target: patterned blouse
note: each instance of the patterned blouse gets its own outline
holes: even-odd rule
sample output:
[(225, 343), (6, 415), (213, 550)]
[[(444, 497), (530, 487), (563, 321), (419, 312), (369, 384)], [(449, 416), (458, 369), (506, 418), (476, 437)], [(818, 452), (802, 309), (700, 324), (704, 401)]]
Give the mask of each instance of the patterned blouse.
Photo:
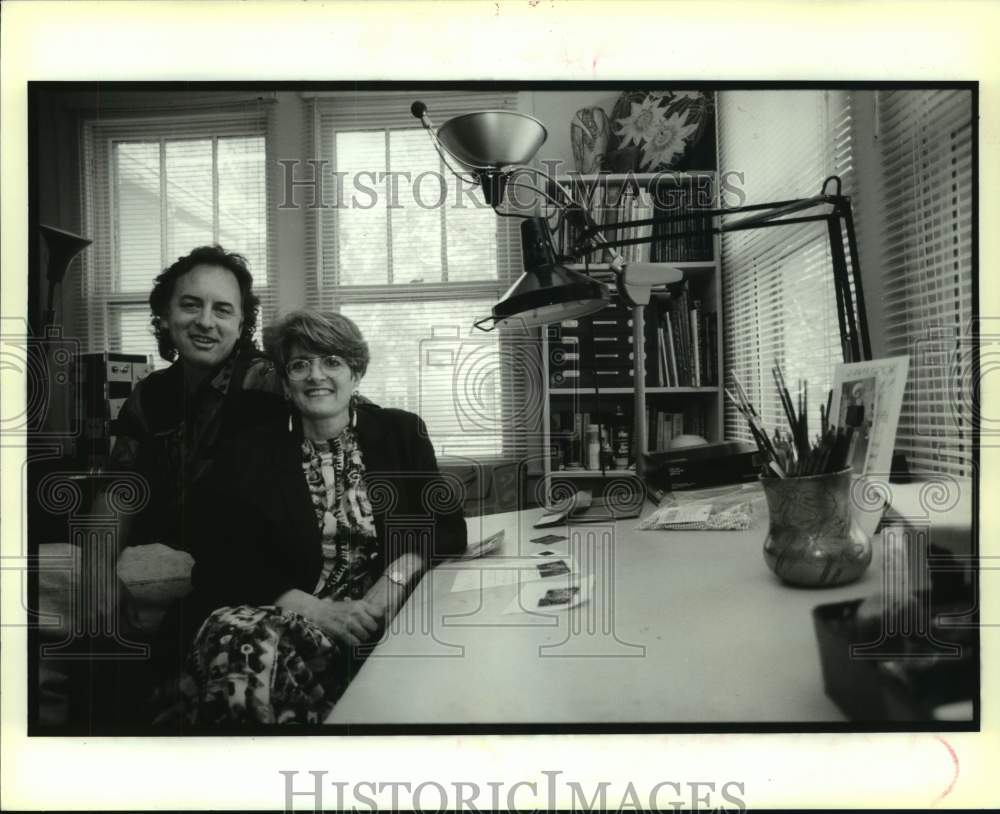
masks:
[(361, 598), (373, 583), (373, 574), (379, 572), (379, 554), (372, 510), (364, 481), (364, 462), (352, 427), (348, 427), (336, 438), (321, 443), (304, 439), (302, 445), (302, 465), (322, 538), (323, 566), (314, 594), (334, 599)]

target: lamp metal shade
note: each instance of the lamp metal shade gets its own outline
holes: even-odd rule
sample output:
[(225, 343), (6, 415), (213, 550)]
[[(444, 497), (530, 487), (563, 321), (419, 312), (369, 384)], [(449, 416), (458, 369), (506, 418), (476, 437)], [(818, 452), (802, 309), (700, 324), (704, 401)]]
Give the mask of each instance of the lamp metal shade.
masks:
[(524, 328), (535, 327), (552, 322), (584, 316), (603, 309), (610, 303), (610, 295), (606, 286), (581, 273), (557, 264), (544, 218), (526, 219), (522, 224), (522, 252), (525, 271), (492, 309), (494, 322), (516, 322)]
[(530, 161), (547, 138), (546, 128), (536, 118), (512, 111), (490, 110), (461, 115), (448, 120), (437, 130), (437, 139), (458, 161), (472, 169), (481, 169), (524, 164)]
[(47, 280), (51, 283), (61, 283), (70, 264), (77, 254), (92, 243), (90, 239), (59, 229), (45, 225), (39, 225), (39, 231), (43, 238), (48, 253)]
[(546, 271), (525, 272), (494, 306), (492, 310), (494, 321), (501, 324), (516, 324), (525, 328), (531, 328), (562, 320), (583, 317), (601, 310), (610, 304), (610, 295), (606, 286), (577, 272), (558, 266)]

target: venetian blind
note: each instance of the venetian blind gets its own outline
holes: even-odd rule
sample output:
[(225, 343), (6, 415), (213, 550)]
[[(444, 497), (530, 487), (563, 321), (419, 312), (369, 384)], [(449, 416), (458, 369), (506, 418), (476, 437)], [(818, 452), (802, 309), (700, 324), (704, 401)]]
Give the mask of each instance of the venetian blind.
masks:
[(83, 203), (87, 235), (95, 241), (83, 258), (83, 273), (79, 279), (78, 321), (89, 351), (107, 350), (150, 355), (159, 368), (168, 364), (157, 354), (147, 299), (155, 277), (175, 260), (197, 246), (215, 243), (246, 256), (262, 304), (260, 324), (272, 316), (276, 302), (266, 183), (268, 117), (265, 103), (256, 102), (209, 113), (90, 119), (83, 122)]
[[(770, 371), (777, 362), (791, 388), (799, 378), (807, 381), (811, 404), (818, 405), (830, 386), (834, 365), (843, 361), (826, 224), (818, 222), (723, 234), (722, 261), (726, 383), (738, 376), (760, 412), (766, 428), (787, 427)], [(849, 196), (853, 185), (851, 100), (845, 92), (811, 91), (740, 91), (719, 93), (719, 148), (721, 177), (728, 188), (742, 190), (745, 203), (754, 204), (809, 197), (819, 194), (825, 177), (836, 174), (842, 178), (842, 193)], [(751, 440), (744, 418), (727, 402), (725, 417), (725, 437)], [(723, 204), (738, 204), (731, 191)]]
[(972, 444), (971, 336), (973, 279), (972, 256), (972, 93), (964, 90), (884, 91), (877, 95), (878, 148), (882, 170), (879, 201), (885, 214), (881, 260), (885, 289), (884, 312), (887, 355), (910, 355), (909, 374), (895, 447), (905, 454), (914, 471), (940, 471), (962, 476), (970, 475)]
[(305, 193), (312, 196), (316, 267), (308, 286), (308, 301), (314, 307), (339, 310), (356, 321), (370, 344), (372, 362), (360, 390), (374, 402), (416, 412), (424, 419), (438, 455), (475, 458), (525, 455), (530, 437), (537, 437), (538, 410), (526, 410), (525, 404), (540, 405), (538, 363), (531, 364), (534, 337), (520, 338), (499, 332), (485, 334), (472, 328), (521, 273), (518, 220), (498, 217), (483, 199), (480, 190), (459, 182), (443, 165), (428, 136), (410, 113), (411, 102), (422, 99), (436, 125), (460, 114), (489, 109), (514, 109), (516, 94), (448, 92), (362, 92), (312, 100), (314, 162), (297, 177), (321, 178), (321, 185)]

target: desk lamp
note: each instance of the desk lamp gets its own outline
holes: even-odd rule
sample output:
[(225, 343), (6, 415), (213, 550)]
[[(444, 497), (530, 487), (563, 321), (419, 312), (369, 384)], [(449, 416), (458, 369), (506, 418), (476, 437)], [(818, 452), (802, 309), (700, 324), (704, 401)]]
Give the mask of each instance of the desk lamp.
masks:
[[(411, 106), (411, 113), (420, 120), (447, 168), (461, 180), (481, 186), (487, 201), (498, 216), (525, 218), (521, 226), (524, 273), (493, 307), (491, 315), (474, 324), (483, 331), (517, 323), (524, 329), (595, 313), (611, 303), (607, 286), (583, 273), (560, 266), (551, 243), (552, 228), (544, 217), (499, 210), (508, 186), (528, 188), (551, 204), (560, 219), (567, 218), (577, 227), (578, 236), (566, 259), (581, 259), (603, 248), (623, 301), (633, 309), (634, 343), (643, 342), (643, 306), (650, 302), (651, 288), (683, 280), (682, 270), (664, 263), (626, 263), (616, 248), (648, 242), (650, 237), (622, 238), (615, 234), (631, 228), (654, 224), (653, 218), (598, 225), (588, 211), (555, 177), (528, 165), (548, 136), (544, 126), (531, 116), (511, 111), (494, 110), (469, 113), (448, 120), (435, 131), (424, 104), (418, 101)], [(814, 222), (826, 222), (829, 241), (844, 362), (855, 362), (872, 358), (850, 199), (842, 194), (840, 177), (832, 176), (823, 181), (820, 193), (814, 197), (696, 211), (705, 226), (661, 236), (661, 240), (678, 240), (696, 235), (717, 234)], [(634, 379), (635, 411), (635, 439), (638, 449), (645, 449), (645, 370), (635, 364)], [(690, 220), (691, 214), (655, 218), (656, 224)], [(545, 188), (525, 182), (524, 176), (535, 176), (546, 181)], [(723, 222), (724, 217), (747, 212), (747, 217)], [(457, 169), (449, 160), (449, 156), (461, 167)], [(638, 470), (643, 456), (636, 456)]]

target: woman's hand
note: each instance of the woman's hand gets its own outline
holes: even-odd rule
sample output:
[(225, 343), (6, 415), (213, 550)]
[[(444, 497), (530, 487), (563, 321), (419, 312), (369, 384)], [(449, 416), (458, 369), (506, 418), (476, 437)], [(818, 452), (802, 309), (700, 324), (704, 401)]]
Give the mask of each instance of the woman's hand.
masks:
[(402, 555), (393, 562), (367, 592), (364, 599), (377, 617), (387, 626), (398, 612), (408, 595), (407, 589), (389, 578), (388, 574), (392, 572), (402, 578), (408, 586), (412, 586), (426, 569), (426, 565), (419, 555), (411, 553)]
[(328, 635), (340, 642), (349, 646), (356, 646), (371, 640), (378, 632), (381, 623), (364, 600), (340, 600), (318, 599), (314, 615), (309, 618)]
[(348, 646), (356, 646), (368, 641), (379, 631), (380, 619), (369, 603), (363, 600), (338, 600), (322, 599), (297, 589), (292, 589), (279, 597), (275, 602), (277, 606), (298, 613), (308, 619), (329, 636)]

